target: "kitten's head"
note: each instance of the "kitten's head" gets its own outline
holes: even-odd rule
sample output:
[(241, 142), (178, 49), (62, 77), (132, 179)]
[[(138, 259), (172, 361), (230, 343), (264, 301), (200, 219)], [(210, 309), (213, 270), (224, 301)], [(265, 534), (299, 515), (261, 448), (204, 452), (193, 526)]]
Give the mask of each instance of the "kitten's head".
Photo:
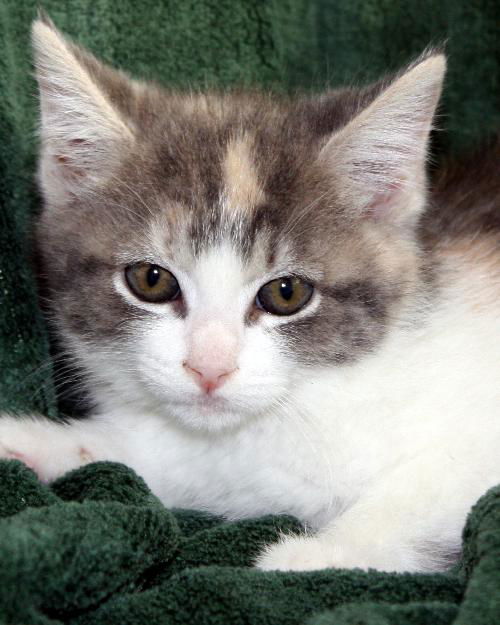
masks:
[(348, 366), (376, 350), (421, 287), (421, 264), (414, 230), (426, 202), (425, 160), (428, 138), (446, 64), (442, 55), (429, 53), (400, 75), (366, 89), (328, 92), (318, 97), (287, 99), (254, 93), (176, 93), (129, 79), (65, 40), (51, 24), (38, 20), (33, 27), (41, 105), (41, 150), (39, 178), (45, 201), (38, 237), (60, 334), (92, 379), (97, 399), (104, 404), (129, 405), (138, 411), (153, 410), (193, 428), (214, 429), (231, 426), (286, 404), (298, 386), (310, 383), (315, 369)]

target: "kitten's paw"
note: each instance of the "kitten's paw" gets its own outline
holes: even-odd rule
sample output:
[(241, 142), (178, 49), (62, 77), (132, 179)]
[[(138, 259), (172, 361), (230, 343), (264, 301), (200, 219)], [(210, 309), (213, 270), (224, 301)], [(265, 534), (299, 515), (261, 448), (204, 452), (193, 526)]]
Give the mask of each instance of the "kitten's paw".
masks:
[(297, 536), (285, 537), (278, 543), (270, 545), (261, 553), (256, 562), (256, 567), (265, 570), (296, 571), (308, 571), (329, 568), (342, 568), (368, 570), (372, 569), (390, 572), (409, 572), (446, 570), (442, 568), (427, 568), (416, 553), (400, 544), (389, 544), (381, 548), (377, 543), (360, 545), (358, 541), (343, 541), (339, 535), (332, 536), (321, 534), (316, 536)]
[(56, 424), (45, 419), (17, 418), (2, 416), (0, 420), (0, 459), (16, 459), (22, 462), (34, 471), (41, 481), (48, 482), (58, 477), (69, 470), (88, 463), (93, 460), (92, 456), (86, 448), (79, 445), (68, 436), (68, 430), (65, 426)]
[(307, 571), (342, 566), (335, 562), (335, 553), (332, 545), (326, 544), (318, 538), (313, 536), (295, 536), (283, 538), (279, 543), (270, 545), (261, 553), (256, 562), (256, 566), (262, 570), (299, 571)]
[(20, 431), (22, 426), (20, 428), (19, 420), (9, 417), (2, 417), (0, 420), (0, 459), (15, 459), (20, 461), (36, 472), (36, 464), (35, 459), (30, 453), (30, 449), (22, 449), (22, 436)]
[(36, 472), (36, 464), (35, 459), (28, 456), (27, 455), (13, 449), (8, 448), (0, 443), (0, 459), (6, 459), (8, 460), (13, 459), (18, 460), (34, 471)]

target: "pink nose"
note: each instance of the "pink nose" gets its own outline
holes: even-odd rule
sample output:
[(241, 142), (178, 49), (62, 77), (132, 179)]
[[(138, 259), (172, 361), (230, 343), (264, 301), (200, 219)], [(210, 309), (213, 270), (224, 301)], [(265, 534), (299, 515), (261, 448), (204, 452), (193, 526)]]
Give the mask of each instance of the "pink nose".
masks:
[(224, 384), (230, 376), (236, 369), (229, 370), (222, 368), (211, 367), (195, 363), (191, 363), (186, 361), (183, 365), (188, 373), (192, 376), (194, 380), (203, 391), (209, 394)]

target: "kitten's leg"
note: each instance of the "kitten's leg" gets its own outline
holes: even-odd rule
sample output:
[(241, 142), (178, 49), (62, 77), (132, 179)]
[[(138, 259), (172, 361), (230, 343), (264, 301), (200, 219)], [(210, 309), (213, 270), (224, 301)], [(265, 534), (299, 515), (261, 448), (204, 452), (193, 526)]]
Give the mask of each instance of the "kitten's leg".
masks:
[(257, 567), (266, 570), (311, 570), (325, 568), (371, 568), (388, 571), (438, 571), (447, 569), (459, 555), (462, 529), (468, 512), (477, 499), (495, 483), (494, 476), (489, 482), (470, 471), (461, 472), (454, 462), (429, 458), (424, 462), (412, 462), (393, 472), (365, 493), (352, 507), (315, 535), (284, 537), (281, 542), (268, 547), (257, 560)]
[(41, 480), (48, 482), (75, 468), (96, 460), (119, 460), (122, 455), (119, 448), (120, 442), (110, 432), (110, 426), (95, 419), (85, 419), (73, 421), (67, 424), (54, 422), (42, 417), (14, 417), (1, 415), (0, 420), (0, 458), (10, 458), (19, 459), (36, 472)]

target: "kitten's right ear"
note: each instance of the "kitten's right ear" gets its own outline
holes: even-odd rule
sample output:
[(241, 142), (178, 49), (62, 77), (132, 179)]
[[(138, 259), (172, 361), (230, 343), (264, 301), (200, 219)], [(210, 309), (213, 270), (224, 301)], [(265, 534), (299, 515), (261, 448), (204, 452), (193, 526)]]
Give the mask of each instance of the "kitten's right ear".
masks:
[(44, 16), (34, 22), (32, 32), (37, 80), (39, 85), (41, 113), (40, 131), (42, 144), (39, 171), (39, 178), (44, 195), (51, 205), (62, 205), (72, 197), (97, 186), (111, 174), (124, 150), (134, 142), (133, 125), (114, 107), (101, 81), (106, 76), (115, 81), (121, 81), (128, 86), (128, 79), (119, 73), (106, 67), (91, 55), (66, 40), (49, 19)]
[(382, 222), (414, 226), (426, 203), (426, 164), (429, 136), (440, 95), (446, 66), (445, 57), (439, 53), (428, 53), (384, 87), (367, 107), (359, 111), (347, 125), (331, 137), (321, 151), (320, 158), (337, 180), (337, 186), (344, 195), (345, 203), (352, 215), (370, 217)]

